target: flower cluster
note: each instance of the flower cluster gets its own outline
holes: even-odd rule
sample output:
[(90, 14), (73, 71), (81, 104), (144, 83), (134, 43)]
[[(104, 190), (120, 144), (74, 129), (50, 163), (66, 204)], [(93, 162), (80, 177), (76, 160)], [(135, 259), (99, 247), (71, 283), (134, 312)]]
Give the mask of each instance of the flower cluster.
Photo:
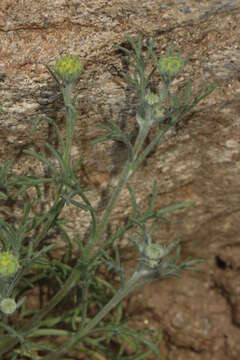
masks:
[(80, 60), (77, 56), (69, 55), (66, 56), (56, 61), (55, 71), (56, 73), (64, 83), (68, 84), (69, 83), (73, 83), (77, 81), (81, 75), (83, 71), (83, 66)]
[(5, 251), (0, 253), (0, 276), (4, 277), (8, 277), (13, 275), (16, 273), (20, 266), (19, 263), (18, 258), (10, 252), (9, 251)]

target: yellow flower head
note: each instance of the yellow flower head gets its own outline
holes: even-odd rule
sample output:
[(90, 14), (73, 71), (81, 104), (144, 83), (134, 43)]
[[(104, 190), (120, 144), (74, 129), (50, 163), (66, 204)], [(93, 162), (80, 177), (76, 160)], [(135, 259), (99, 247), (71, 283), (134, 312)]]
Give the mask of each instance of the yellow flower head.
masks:
[(79, 79), (79, 78), (83, 71), (83, 66), (79, 58), (75, 56), (71, 55), (68, 55), (56, 61), (56, 63), (55, 70), (57, 75), (61, 78), (63, 82), (68, 83), (72, 83)]
[(4, 252), (1, 252), (0, 255), (0, 277), (6, 277), (14, 275), (16, 273), (20, 266), (19, 263), (18, 258), (8, 251)]
[(17, 307), (17, 305), (14, 299), (10, 298), (6, 298), (2, 300), (0, 304), (0, 309), (4, 314), (9, 315), (10, 315), (15, 312), (15, 311)]
[(165, 75), (171, 77), (175, 77), (180, 71), (183, 67), (184, 66), (184, 62), (182, 58), (180, 56), (176, 55), (171, 55), (173, 56), (165, 56), (161, 57), (158, 64), (158, 68), (161, 75)]

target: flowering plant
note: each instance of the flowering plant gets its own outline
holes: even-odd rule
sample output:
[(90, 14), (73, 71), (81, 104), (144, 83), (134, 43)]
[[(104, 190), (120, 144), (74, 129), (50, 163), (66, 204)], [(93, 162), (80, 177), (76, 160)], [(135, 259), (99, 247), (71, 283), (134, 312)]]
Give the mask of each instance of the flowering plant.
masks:
[[(32, 359), (59, 360), (74, 349), (92, 359), (143, 359), (152, 353), (159, 359), (159, 347), (142, 334), (132, 329), (124, 322), (121, 301), (136, 289), (158, 279), (180, 275), (183, 270), (192, 270), (200, 260), (187, 259), (179, 262), (180, 242), (170, 241), (164, 244), (152, 240), (153, 226), (159, 219), (173, 211), (180, 210), (192, 205), (191, 201), (173, 204), (158, 210), (154, 207), (159, 194), (155, 182), (151, 199), (143, 211), (137, 203), (134, 192), (130, 185), (130, 179), (168, 131), (192, 111), (194, 106), (213, 91), (214, 86), (208, 86), (199, 94), (191, 97), (191, 86), (187, 86), (183, 95), (173, 94), (170, 87), (172, 82), (185, 65), (181, 58), (170, 50), (169, 55), (158, 58), (154, 50), (154, 42), (149, 42), (145, 54), (140, 36), (137, 42), (129, 38), (130, 49), (120, 47), (121, 51), (129, 57), (133, 75), (122, 74), (136, 93), (138, 100), (136, 115), (138, 130), (137, 138), (133, 140), (132, 134), (125, 132), (115, 123), (102, 124), (105, 133), (98, 137), (95, 142), (112, 141), (122, 141), (128, 149), (128, 157), (117, 184), (107, 202), (102, 216), (98, 216), (98, 207), (94, 207), (87, 195), (87, 189), (80, 183), (71, 156), (71, 150), (77, 116), (76, 103), (72, 93), (83, 71), (82, 62), (76, 57), (70, 55), (56, 61), (55, 69), (48, 67), (49, 71), (60, 87), (66, 115), (66, 133), (64, 138), (57, 125), (52, 119), (43, 116), (37, 119), (34, 125), (34, 132), (40, 121), (45, 121), (55, 128), (58, 139), (59, 147), (55, 148), (50, 144), (46, 144), (50, 157), (32, 150), (24, 151), (27, 155), (39, 161), (47, 169), (48, 177), (37, 174), (18, 174), (13, 171), (11, 162), (4, 163), (0, 170), (1, 201), (10, 201), (14, 204), (20, 197), (24, 204), (22, 218), (13, 224), (0, 217), (0, 309), (2, 313), (0, 325), (0, 358), (15, 360), (27, 357)], [(89, 214), (90, 222), (88, 231), (82, 239), (72, 237), (65, 226), (66, 221), (63, 217), (63, 209), (68, 206), (74, 206)], [(107, 232), (110, 222), (110, 216), (125, 185), (131, 197), (132, 211), (124, 224), (120, 223), (112, 235)], [(138, 263), (130, 278), (126, 279), (117, 240), (121, 240), (124, 236), (130, 238), (138, 251)], [(50, 297), (41, 296), (39, 311), (26, 309), (25, 302), (29, 292), (42, 288), (42, 283), (49, 288)], [(52, 187), (54, 197), (46, 211), (37, 213), (35, 207), (41, 203), (44, 186)], [(61, 235), (66, 243), (63, 259), (57, 259), (54, 238), (56, 232)], [(151, 90), (151, 80), (157, 69), (162, 79), (160, 92)], [(120, 276), (121, 285), (116, 289), (111, 283), (111, 273)], [(144, 143), (154, 125), (158, 126), (155, 135), (148, 145)], [(56, 339), (60, 336), (64, 344), (61, 348), (53, 341), (48, 340), (52, 335)], [(37, 193), (36, 205), (29, 198), (29, 191)], [(134, 354), (127, 356), (127, 350), (131, 344)], [(80, 254), (74, 255), (73, 245), (77, 246)], [(111, 346), (112, 342), (118, 341), (121, 339), (119, 347)], [(45, 339), (41, 344), (35, 341), (35, 337)], [(103, 267), (107, 278), (102, 277)]]

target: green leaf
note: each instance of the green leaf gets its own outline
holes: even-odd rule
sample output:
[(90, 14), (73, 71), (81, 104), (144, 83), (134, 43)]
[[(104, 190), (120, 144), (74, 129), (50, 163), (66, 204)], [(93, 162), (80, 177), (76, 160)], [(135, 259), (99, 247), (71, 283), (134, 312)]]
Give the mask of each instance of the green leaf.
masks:
[(40, 154), (32, 150), (24, 150), (23, 152), (39, 160), (40, 161), (49, 168), (56, 177), (58, 177), (58, 173), (54, 164), (50, 162), (47, 158)]
[(155, 213), (157, 217), (161, 217), (167, 214), (177, 210), (183, 209), (188, 207), (192, 207), (194, 204), (194, 202), (192, 201), (183, 201), (185, 202), (178, 203), (171, 205), (168, 206), (164, 208), (159, 210)]
[(50, 125), (54, 127), (60, 144), (61, 146), (61, 150), (63, 154), (65, 151), (65, 146), (63, 138), (59, 129), (55, 121), (52, 119), (46, 116), (38, 116), (34, 122), (31, 132), (32, 137), (35, 134), (36, 130), (36, 129), (40, 123), (44, 121), (48, 123)]
[(109, 120), (106, 124), (98, 124), (97, 128), (103, 129), (107, 132), (105, 133), (107, 134), (99, 136), (91, 143), (95, 144), (111, 140), (114, 141), (119, 141), (123, 143), (127, 146), (130, 159), (132, 159), (133, 153), (133, 148), (131, 143), (131, 139), (133, 135), (133, 131), (129, 134), (124, 133), (113, 121)]
[(130, 185), (128, 183), (127, 188), (129, 192), (132, 206), (133, 210), (132, 214), (132, 218), (134, 218), (134, 219), (141, 214), (141, 212), (140, 208), (137, 203), (135, 195)]
[(61, 154), (48, 143), (46, 143), (46, 146), (48, 149), (57, 160), (60, 168), (62, 172), (63, 175), (66, 175), (67, 174), (67, 170), (66, 168)]
[(58, 78), (56, 73), (46, 64), (45, 67), (46, 67), (48, 71), (56, 82), (59, 87), (61, 87), (61, 84)]
[(158, 193), (158, 189), (157, 182), (155, 179), (154, 184), (154, 186), (152, 196), (149, 202), (149, 203), (148, 207), (147, 212), (152, 211), (154, 206), (157, 199)]

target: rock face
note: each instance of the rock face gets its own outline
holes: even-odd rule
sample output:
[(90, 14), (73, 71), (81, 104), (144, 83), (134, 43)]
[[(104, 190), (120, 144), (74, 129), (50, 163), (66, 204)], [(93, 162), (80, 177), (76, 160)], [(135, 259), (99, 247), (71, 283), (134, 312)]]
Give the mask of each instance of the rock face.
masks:
[[(240, 105), (240, 47), (239, 43), (240, 21), (240, 4), (238, 0), (185, 0), (87, 0), (40, 0), (36, 1), (20, 0), (1, 0), (0, 9), (0, 102), (4, 111), (0, 116), (0, 162), (10, 158), (15, 159), (16, 169), (30, 170), (37, 166), (23, 155), (23, 149), (32, 148), (36, 141), (40, 150), (45, 140), (54, 142), (52, 131), (46, 124), (41, 126), (34, 140), (28, 135), (32, 120), (42, 113), (54, 118), (64, 130), (62, 102), (43, 64), (53, 64), (58, 56), (68, 52), (79, 55), (85, 62), (85, 71), (76, 91), (79, 114), (73, 151), (74, 158), (84, 157), (84, 167), (78, 176), (92, 185), (92, 197), (98, 200), (109, 181), (117, 178), (125, 157), (123, 149), (107, 144), (92, 147), (91, 142), (97, 135), (96, 124), (109, 118), (125, 121), (131, 125), (134, 121), (134, 107), (125, 85), (117, 73), (123, 67), (122, 60), (114, 45), (124, 44), (126, 35), (136, 36), (140, 31), (145, 38), (154, 36), (159, 47), (158, 53), (166, 50), (172, 40), (176, 49), (189, 58), (189, 62), (176, 84), (181, 87), (187, 79), (191, 79), (196, 91), (204, 80), (218, 83), (218, 88), (198, 106), (188, 121), (182, 123), (177, 132), (170, 133), (132, 179), (137, 198), (143, 207), (151, 193), (154, 178), (158, 180), (159, 192), (158, 207), (188, 199), (195, 201), (195, 207), (169, 216), (167, 222), (163, 222), (156, 235), (156, 241), (178, 238), (183, 242), (183, 255), (207, 259), (202, 272), (183, 275), (180, 279), (158, 282), (144, 289), (129, 300), (129, 310), (135, 325), (157, 328), (161, 326), (163, 333), (162, 352), (168, 360), (238, 360), (240, 356), (240, 267), (239, 263), (240, 251)], [(124, 191), (113, 216), (113, 223), (126, 217), (130, 210), (128, 194)], [(87, 227), (87, 219), (81, 218), (81, 232)], [(77, 212), (72, 215), (77, 228), (80, 220)]]

